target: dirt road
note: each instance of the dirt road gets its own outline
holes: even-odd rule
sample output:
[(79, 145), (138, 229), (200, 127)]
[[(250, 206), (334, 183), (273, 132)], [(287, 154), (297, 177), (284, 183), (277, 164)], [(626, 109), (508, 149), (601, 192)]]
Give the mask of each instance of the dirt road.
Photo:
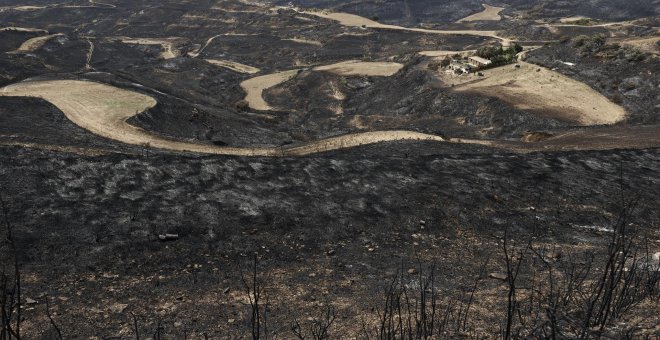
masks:
[(22, 43), (20, 47), (14, 51), (11, 51), (14, 53), (33, 52), (37, 50), (42, 47), (45, 43), (54, 38), (58, 36), (63, 36), (62, 32), (57, 34), (54, 34), (32, 38)]
[(236, 72), (250, 74), (254, 74), (260, 72), (259, 68), (254, 67), (236, 62), (227, 60), (213, 59), (205, 59), (205, 61), (214, 65), (232, 70)]
[(160, 55), (161, 58), (166, 59), (170, 59), (175, 58), (179, 56), (179, 51), (174, 48), (174, 43), (182, 38), (175, 38), (177, 37), (160, 39), (154, 38), (133, 38), (123, 37), (118, 40), (124, 43), (128, 44), (151, 45), (161, 45), (163, 49)]
[(363, 62), (356, 60), (351, 60), (343, 62), (316, 67), (312, 70), (319, 71), (325, 71), (344, 76), (360, 75), (361, 76), (383, 76), (388, 77), (393, 75), (403, 68), (403, 64), (391, 62)]
[[(172, 140), (131, 125), (125, 122), (131, 117), (157, 105), (156, 100), (149, 96), (90, 81), (64, 80), (53, 81), (30, 81), (14, 84), (0, 89), (0, 96), (25, 96), (38, 97), (50, 102), (61, 110), (69, 120), (93, 133), (103, 137), (129, 144), (174, 151), (227, 155), (248, 156), (267, 156), (274, 157), (299, 156), (390, 141), (427, 141), (482, 145), (517, 152), (584, 150), (599, 150), (619, 148), (645, 148), (660, 147), (660, 126), (608, 127), (572, 131), (555, 135), (536, 143), (525, 143), (518, 141), (479, 140), (459, 138), (446, 138), (435, 135), (402, 130), (360, 132), (315, 141), (301, 145), (285, 147), (266, 147), (250, 148), (227, 147)], [(26, 147), (53, 148), (69, 152), (82, 152), (75, 147), (24, 143)]]
[(467, 35), (487, 37), (498, 39), (509, 42), (509, 39), (498, 36), (496, 31), (482, 30), (438, 30), (418, 28), (412, 28), (393, 25), (384, 24), (356, 15), (347, 13), (319, 11), (298, 11), (302, 13), (315, 16), (336, 21), (345, 26), (370, 28), (379, 29), (399, 30), (423, 33), (449, 35)]
[[(260, 76), (243, 81), (240, 85), (242, 89), (246, 92), (245, 100), (249, 103), (249, 107), (255, 110), (272, 110), (273, 108), (262, 97), (263, 91), (289, 80), (296, 76), (300, 70), (294, 69)], [(403, 66), (402, 64), (389, 62), (363, 62), (355, 60), (350, 60), (343, 62), (320, 66), (313, 68), (314, 71), (324, 71), (346, 76), (356, 75), (371, 76), (391, 76), (400, 70)]]
[(483, 21), (498, 21), (502, 19), (499, 13), (506, 8), (492, 6), (485, 4), (481, 5), (485, 8), (482, 12), (476, 13), (459, 20), (457, 22), (462, 23), (460, 22)]
[(264, 90), (282, 83), (291, 79), (298, 74), (299, 70), (289, 70), (265, 75), (249, 79), (241, 82), (240, 87), (246, 92), (246, 96), (244, 99), (249, 103), (249, 107), (255, 110), (272, 110), (273, 108), (263, 99), (262, 94)]
[(63, 80), (39, 81), (17, 83), (0, 89), (0, 96), (27, 96), (38, 97), (50, 102), (61, 110), (69, 120), (85, 129), (103, 137), (129, 144), (178, 151), (226, 155), (253, 156), (298, 156), (388, 141), (407, 140), (426, 140), (444, 142), (444, 138), (438, 136), (411, 131), (377, 131), (349, 134), (316, 141), (302, 145), (284, 148), (249, 148), (222, 147), (168, 139), (127, 123), (129, 118), (156, 105), (156, 100), (149, 96), (90, 81)]

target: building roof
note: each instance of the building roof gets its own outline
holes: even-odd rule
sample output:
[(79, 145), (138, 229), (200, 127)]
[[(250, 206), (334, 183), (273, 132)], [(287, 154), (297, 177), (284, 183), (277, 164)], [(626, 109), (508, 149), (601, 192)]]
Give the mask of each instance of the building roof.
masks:
[(490, 60), (480, 57), (476, 56), (472, 56), (468, 58), (482, 64), (490, 64), (491, 62)]

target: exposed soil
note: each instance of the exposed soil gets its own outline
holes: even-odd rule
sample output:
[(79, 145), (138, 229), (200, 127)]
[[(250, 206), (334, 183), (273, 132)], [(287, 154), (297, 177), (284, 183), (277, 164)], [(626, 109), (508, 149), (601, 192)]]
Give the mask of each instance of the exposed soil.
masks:
[(483, 71), (484, 76), (472, 75), (473, 76), (442, 77), (444, 82), (458, 85), (452, 88), (456, 91), (471, 91), (497, 97), (520, 109), (534, 111), (540, 114), (571, 121), (584, 125), (593, 125), (612, 124), (622, 121), (626, 116), (626, 111), (586, 85), (545, 68), (526, 63), (520, 61), (518, 69), (510, 65)]
[(44, 45), (47, 41), (55, 37), (62, 35), (63, 34), (52, 34), (54, 35), (49, 35), (38, 37), (32, 38), (24, 42), (20, 47), (14, 51), (16, 52), (32, 52), (38, 49)]
[(260, 69), (247, 65), (236, 62), (226, 60), (210, 59), (204, 59), (208, 62), (214, 65), (227, 68), (234, 71), (242, 73), (253, 74), (260, 72)]
[(497, 21), (501, 20), (500, 12), (504, 10), (504, 7), (499, 7), (491, 6), (483, 3), (484, 10), (482, 12), (476, 13), (461, 19), (456, 22), (484, 21)]
[(354, 14), (333, 12), (313, 11), (303, 11), (302, 13), (308, 14), (336, 21), (345, 26), (393, 30), (398, 30), (422, 33), (449, 35), (470, 35), (495, 38), (505, 40), (507, 40), (498, 36), (496, 31), (461, 30), (439, 30), (416, 28), (405, 27), (394, 25), (383, 24)]
[(164, 59), (169, 59), (176, 58), (179, 54), (177, 50), (173, 46), (176, 41), (181, 40), (180, 38), (157, 39), (145, 38), (118, 38), (121, 42), (129, 44), (148, 45), (158, 45), (162, 46), (163, 52), (159, 55)]
[(289, 70), (248, 79), (241, 83), (241, 87), (246, 93), (245, 100), (249, 103), (250, 107), (256, 110), (271, 110), (272, 108), (263, 98), (262, 94), (264, 90), (286, 81), (294, 77), (298, 74), (298, 70)]
[(343, 62), (329, 65), (319, 66), (314, 68), (315, 71), (324, 71), (343, 76), (381, 76), (388, 77), (394, 75), (404, 67), (404, 65), (399, 63), (385, 62), (363, 62), (355, 60), (351, 60)]

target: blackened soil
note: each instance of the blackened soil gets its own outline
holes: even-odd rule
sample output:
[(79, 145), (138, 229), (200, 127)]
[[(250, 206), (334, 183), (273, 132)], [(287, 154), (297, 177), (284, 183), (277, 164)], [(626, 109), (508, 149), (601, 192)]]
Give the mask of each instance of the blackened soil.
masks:
[[(2, 147), (1, 183), (15, 232), (24, 279), (24, 295), (36, 301), (25, 310), (25, 336), (47, 338), (52, 330), (44, 320), (45, 299), (51, 298), (51, 308), (66, 337), (132, 335), (129, 311), (139, 316), (141, 332), (153, 332), (160, 321), (166, 334), (175, 337), (191, 334), (225, 337), (248, 333), (249, 308), (242, 291), (241, 274), (248, 271), (251, 254), (258, 253), (271, 297), (271, 330), (282, 337), (290, 336), (288, 325), (292, 316), (314, 315), (322, 302), (336, 306), (341, 316), (334, 334), (341, 337), (356, 333), (355, 324), (381, 302), (377, 298), (397, 269), (414, 265), (418, 256), (426, 263), (437, 261), (443, 289), (451, 291), (471, 281), (485, 257), (497, 258), (499, 241), (507, 227), (520, 243), (532, 236), (539, 242), (567, 248), (588, 244), (597, 249), (608, 236), (580, 226), (609, 227), (618, 213), (621, 187), (627, 196), (640, 199), (632, 227), (650, 236), (652, 250), (658, 248), (656, 199), (660, 193), (660, 153), (656, 150), (534, 154), (461, 154), (408, 157), (364, 155), (359, 148), (332, 155), (291, 159), (170, 156), (166, 155), (86, 157), (26, 149)], [(168, 244), (157, 240), (158, 234), (175, 233), (181, 238)], [(502, 263), (493, 261), (489, 270), (501, 270)], [(484, 287), (496, 289), (501, 283), (490, 281)]]

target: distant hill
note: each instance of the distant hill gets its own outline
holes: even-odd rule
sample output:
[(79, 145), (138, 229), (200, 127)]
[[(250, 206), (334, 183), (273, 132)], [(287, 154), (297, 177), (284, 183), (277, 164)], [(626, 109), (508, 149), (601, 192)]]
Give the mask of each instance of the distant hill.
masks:
[[(276, 4), (283, 5), (292, 4), (298, 6), (329, 9), (357, 14), (367, 17), (378, 17), (380, 21), (412, 24), (417, 23), (452, 22), (483, 10), (481, 0), (368, 0), (364, 1), (346, 0), (276, 0)], [(519, 11), (523, 11), (534, 18), (555, 18), (579, 15), (604, 20), (625, 20), (660, 15), (660, 0), (593, 0), (589, 1), (579, 0), (501, 0), (484, 2), (491, 5), (505, 7), (505, 14)]]

